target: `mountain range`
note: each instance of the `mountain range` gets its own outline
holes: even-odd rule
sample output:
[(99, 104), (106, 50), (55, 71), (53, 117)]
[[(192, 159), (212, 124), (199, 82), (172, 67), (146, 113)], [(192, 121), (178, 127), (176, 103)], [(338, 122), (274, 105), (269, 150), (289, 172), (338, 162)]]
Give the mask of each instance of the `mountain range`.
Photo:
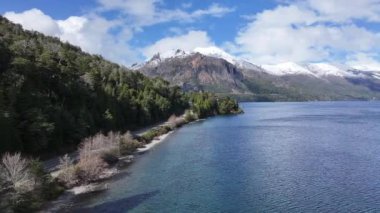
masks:
[(151, 77), (161, 77), (175, 85), (179, 85), (185, 90), (204, 91), (208, 91), (216, 93), (220, 95), (231, 95), (241, 100), (270, 101), (302, 101), (325, 100), (375, 100), (380, 99), (380, 71), (362, 70), (358, 70), (344, 65), (325, 63), (318, 63), (300, 64), (292, 62), (270, 65), (257, 65), (248, 61), (231, 55), (217, 47), (208, 47), (204, 48), (196, 48), (192, 51), (174, 50), (162, 53), (158, 53), (149, 60), (143, 63), (131, 65), (131, 69), (142, 73)]

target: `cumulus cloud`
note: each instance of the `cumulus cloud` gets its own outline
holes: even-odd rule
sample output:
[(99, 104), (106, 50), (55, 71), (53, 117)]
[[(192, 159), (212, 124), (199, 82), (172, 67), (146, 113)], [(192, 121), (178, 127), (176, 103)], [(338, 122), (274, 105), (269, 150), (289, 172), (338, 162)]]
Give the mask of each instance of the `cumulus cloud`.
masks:
[(347, 58), (347, 65), (351, 66), (353, 68), (361, 70), (370, 71), (376, 71), (380, 70), (380, 63), (378, 59), (379, 58), (380, 58), (378, 54), (374, 54), (364, 53), (360, 52), (349, 56)]
[(230, 51), (250, 59), (254, 62), (261, 64), (270, 63), (277, 63), (289, 61), (302, 62), (342, 60), (341, 55), (348, 55), (354, 52), (371, 52), (380, 50), (380, 34), (369, 30), (364, 27), (359, 27), (354, 20), (369, 21), (379, 21), (378, 17), (380, 0), (354, 0), (349, 2), (340, 0), (308, 0), (306, 1), (298, 1), (279, 6), (270, 10), (266, 10), (256, 14), (243, 16), (249, 17), (247, 25), (239, 31), (234, 41), (224, 44)]
[(56, 21), (54, 20), (49, 16), (45, 15), (42, 11), (39, 10), (34, 8), (35, 9), (28, 10), (20, 13), (10, 12), (6, 12), (3, 16), (15, 23), (21, 24), (25, 29), (38, 31), (48, 35), (55, 36), (56, 36), (60, 34), (60, 30), (58, 25)]
[(362, 19), (375, 22), (380, 22), (380, 0), (349, 0), (351, 1), (344, 0), (308, 0), (307, 3), (310, 8), (318, 12), (325, 20), (339, 22), (344, 22), (351, 21), (355, 19)]
[[(116, 62), (128, 65), (140, 60), (144, 53), (138, 52), (139, 48), (134, 48), (130, 46), (131, 41), (136, 33), (142, 31), (144, 27), (160, 23), (169, 22), (192, 22), (205, 16), (220, 17), (234, 10), (233, 8), (227, 8), (215, 3), (210, 5), (204, 9), (197, 9), (192, 11), (188, 11), (192, 4), (179, 5), (177, 9), (166, 9), (162, 0), (97, 0), (99, 6), (88, 11), (84, 14), (80, 16), (71, 16), (61, 20), (56, 20), (38, 9), (33, 9), (18, 13), (10, 11), (5, 13), (4, 16), (13, 22), (21, 24), (25, 29), (38, 31), (48, 35), (59, 37), (61, 40), (66, 41), (79, 46), (85, 51), (95, 54), (101, 54), (106, 58)], [(189, 37), (194, 37), (199, 36), (199, 44), (210, 41), (207, 35), (198, 35), (197, 32), (191, 32)], [(106, 18), (105, 13), (110, 11), (115, 12), (116, 16), (112, 19)], [(177, 29), (177, 35), (185, 31)], [(192, 43), (197, 43), (193, 39)], [(180, 44), (179, 48), (184, 46)]]
[(159, 40), (153, 44), (144, 48), (142, 50), (145, 56), (148, 58), (152, 57), (154, 54), (159, 53), (163, 53), (174, 50), (180, 49), (186, 51), (190, 51), (196, 48), (197, 47), (204, 47), (213, 46), (214, 44), (208, 35), (207, 32), (203, 31), (190, 31), (186, 34), (164, 38), (160, 40)]
[(83, 50), (93, 54), (101, 54), (106, 58), (122, 64), (130, 64), (138, 59), (137, 53), (128, 45), (128, 41), (132, 38), (130, 33), (127, 28), (118, 33), (111, 33), (110, 30), (120, 27), (118, 22), (113, 21), (109, 21), (97, 15), (79, 16), (71, 16), (64, 20), (55, 20), (38, 9), (33, 9), (20, 13), (8, 12), (3, 15), (13, 22), (21, 24), (25, 29), (38, 31), (49, 35), (58, 37), (63, 41), (67, 41), (82, 48)]
[[(367, 28), (365, 23), (378, 24), (380, 20), (380, 0), (354, 0), (350, 1), (342, 0), (279, 0), (280, 5), (272, 9), (262, 11), (255, 14), (241, 14), (242, 20), (247, 23), (237, 32), (235, 39), (224, 42), (223, 47), (230, 52), (243, 57), (259, 64), (276, 63), (290, 61), (301, 62), (334, 61), (351, 65), (361, 66), (366, 63), (376, 65), (379, 58), (376, 53), (380, 51), (380, 33), (374, 29)], [(72, 43), (91, 53), (101, 54), (106, 58), (127, 65), (140, 60), (143, 56), (150, 57), (155, 53), (175, 49), (191, 50), (199, 46), (210, 46), (215, 45), (206, 31), (196, 31), (194, 27), (184, 27), (172, 26), (166, 31), (174, 36), (162, 38), (149, 46), (143, 47), (131, 47), (130, 43), (135, 39), (135, 34), (143, 31), (145, 27), (161, 23), (174, 22), (191, 23), (205, 17), (221, 17), (235, 10), (216, 3), (211, 3), (205, 8), (196, 8), (190, 3), (178, 4), (177, 8), (167, 8), (163, 0), (97, 0), (99, 6), (80, 16), (72, 16), (62, 20), (56, 20), (36, 8), (19, 13), (13, 12), (7, 12), (3, 15), (14, 22), (21, 24), (25, 29), (34, 30), (50, 35), (58, 37), (62, 40)], [(114, 12), (114, 18), (105, 18), (108, 12)]]

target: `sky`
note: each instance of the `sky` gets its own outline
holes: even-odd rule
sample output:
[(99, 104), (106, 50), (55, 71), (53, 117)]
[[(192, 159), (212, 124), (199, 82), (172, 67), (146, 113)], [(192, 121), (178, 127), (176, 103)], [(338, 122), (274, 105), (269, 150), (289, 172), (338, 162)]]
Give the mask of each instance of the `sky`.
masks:
[(220, 0), (57, 0), (0, 0), (0, 13), (13, 22), (21, 24), (25, 29), (38, 31), (48, 35), (59, 37), (63, 41), (67, 41), (90, 53), (99, 54), (112, 61), (128, 66), (148, 59), (158, 52), (164, 52), (175, 49), (190, 51), (197, 47), (216, 46), (235, 56), (243, 58), (257, 64), (276, 64), (290, 61), (299, 63), (322, 62), (340, 63), (359, 69), (380, 69), (380, 0)]

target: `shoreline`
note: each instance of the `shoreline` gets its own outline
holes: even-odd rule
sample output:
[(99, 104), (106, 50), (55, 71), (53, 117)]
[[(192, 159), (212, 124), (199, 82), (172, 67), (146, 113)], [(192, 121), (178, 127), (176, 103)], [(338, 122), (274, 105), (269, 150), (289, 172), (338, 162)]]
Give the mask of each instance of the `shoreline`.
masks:
[[(155, 136), (149, 143), (144, 145), (144, 147), (138, 148), (130, 155), (124, 155), (119, 157), (117, 163), (109, 168), (101, 174), (98, 174), (100, 178), (96, 181), (90, 183), (78, 185), (71, 188), (67, 189), (56, 199), (48, 202), (44, 206), (39, 212), (55, 212), (60, 211), (66, 207), (70, 207), (70, 201), (74, 199), (78, 196), (92, 193), (101, 192), (108, 190), (108, 181), (112, 181), (112, 178), (118, 174), (120, 174), (123, 170), (127, 170), (129, 165), (133, 163), (136, 157), (144, 154), (151, 150), (158, 145), (165, 141), (168, 137), (170, 135), (180, 128), (190, 124), (206, 120), (210, 117), (205, 117), (207, 118), (203, 118), (190, 121), (186, 121), (186, 122), (161, 135)], [(159, 127), (168, 126), (168, 122), (162, 124), (162, 123), (151, 127), (140, 134), (141, 135), (152, 130)], [(54, 178), (59, 174), (60, 170), (56, 170), (49, 172)], [(179, 119), (183, 119), (183, 115)]]
[[(122, 172), (122, 170), (127, 170), (129, 165), (134, 162), (134, 158), (138, 155), (142, 155), (161, 143), (171, 134), (176, 130), (173, 130), (169, 132), (158, 137), (158, 139), (153, 139), (151, 143), (147, 144), (143, 148), (139, 148), (131, 155), (123, 156), (119, 158), (119, 163), (122, 165), (119, 169), (117, 165), (107, 169), (106, 173), (110, 173), (108, 176), (93, 183), (79, 185), (66, 190), (56, 199), (48, 202), (39, 212), (56, 212), (68, 207), (72, 207), (70, 201), (81, 195), (105, 191), (108, 190), (108, 181), (112, 181), (113, 177)], [(58, 176), (59, 170), (55, 171), (49, 173), (54, 177)]]
[(161, 143), (171, 134), (176, 130), (172, 130), (165, 134), (158, 136), (151, 141), (150, 143), (145, 145), (145, 147), (139, 148), (136, 150), (135, 154), (139, 154), (138, 155), (146, 153), (148, 151), (153, 148), (157, 145)]
[[(136, 150), (133, 154), (129, 155), (120, 156), (117, 163), (113, 166), (107, 169), (104, 173), (109, 174), (92, 183), (78, 185), (71, 188), (67, 189), (56, 199), (48, 202), (44, 206), (39, 212), (54, 212), (62, 210), (66, 207), (70, 206), (70, 200), (75, 199), (75, 197), (86, 194), (100, 192), (108, 190), (108, 181), (111, 181), (113, 177), (120, 173), (123, 170), (127, 170), (129, 165), (133, 163), (136, 156), (142, 155), (146, 153), (158, 145), (165, 141), (170, 134), (174, 133), (178, 129), (189, 124), (194, 123), (200, 121), (206, 120), (207, 119), (198, 119), (184, 124), (164, 134), (159, 135), (152, 139), (150, 143), (144, 145), (144, 147), (138, 148)], [(163, 123), (151, 127), (140, 133), (140, 135), (145, 133), (158, 127), (165, 126), (166, 123), (162, 124)], [(53, 178), (58, 176), (60, 170), (55, 169), (49, 172)], [(105, 174), (100, 174), (101, 176)]]

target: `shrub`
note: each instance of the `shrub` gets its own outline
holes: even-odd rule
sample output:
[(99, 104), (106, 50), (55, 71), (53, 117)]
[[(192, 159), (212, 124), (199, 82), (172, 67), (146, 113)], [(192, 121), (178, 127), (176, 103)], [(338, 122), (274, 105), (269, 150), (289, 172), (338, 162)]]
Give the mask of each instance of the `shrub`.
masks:
[(81, 144), (79, 148), (80, 155), (81, 154), (92, 154), (96, 152), (99, 153), (106, 151), (112, 150), (118, 148), (118, 140), (120, 140), (120, 134), (111, 132), (107, 136), (103, 135), (104, 134), (99, 133), (92, 137), (86, 138)]
[(186, 120), (184, 118), (175, 116), (176, 115), (173, 115), (168, 119), (167, 124), (172, 130), (176, 128), (181, 126), (186, 123)]
[(193, 112), (189, 110), (186, 110), (185, 114), (184, 119), (186, 122), (190, 122), (198, 119), (198, 116)]
[(33, 159), (27, 159), (22, 157), (20, 153), (12, 154), (7, 153), (2, 157), (1, 166), (1, 175), (4, 181), (6, 182), (5, 187), (10, 189), (1, 194), (1, 204), (2, 210), (6, 212), (7, 210), (11, 209), (15, 212), (30, 212), (35, 211), (40, 208), (44, 201), (54, 198), (61, 194), (63, 190), (51, 177), (50, 175), (45, 172), (40, 161)]
[(49, 173), (46, 173), (41, 162), (38, 160), (32, 159), (30, 163), (30, 169), (32, 174), (35, 181), (35, 189), (33, 192), (34, 195), (38, 194), (41, 199), (44, 200), (50, 200), (55, 198), (59, 196), (64, 190), (51, 176)]
[(147, 131), (141, 137), (145, 143), (150, 143), (154, 138), (158, 136), (163, 135), (173, 130), (170, 126), (164, 125), (162, 126), (160, 126)]
[(120, 147), (120, 151), (122, 155), (128, 154), (132, 154), (136, 149), (142, 146), (142, 145), (138, 140), (134, 139), (133, 135), (132, 135), (129, 131), (125, 133), (121, 138), (119, 146)]
[(89, 182), (94, 181), (98, 179), (100, 174), (103, 172), (107, 165), (106, 162), (101, 157), (106, 153), (110, 153), (111, 150), (118, 149), (118, 143), (114, 140), (120, 136), (113, 134), (109, 134), (109, 136), (105, 136), (101, 134), (98, 134), (93, 137), (88, 138), (83, 141), (80, 146), (79, 151), (79, 161), (77, 165), (77, 169), (75, 172), (76, 176), (83, 182)]
[(42, 205), (43, 200), (40, 199), (42, 198), (38, 195), (36, 196), (33, 192), (29, 191), (28, 192), (24, 192), (16, 193), (12, 194), (9, 198), (9, 205), (13, 212), (25, 212), (25, 213), (29, 212), (33, 212), (39, 209)]
[(34, 187), (34, 182), (29, 166), (27, 159), (23, 158), (20, 153), (15, 153), (14, 155), (7, 153), (5, 153), (2, 158), (1, 170), (0, 174), (2, 178), (7, 184), (5, 184), (9, 186), (18, 192), (31, 191)]
[(82, 155), (82, 156), (77, 166), (78, 170), (76, 170), (76, 174), (79, 179), (84, 182), (90, 182), (98, 180), (100, 175), (101, 175), (107, 166), (107, 165), (100, 156), (101, 155), (95, 154), (91, 154), (87, 155)]
[(176, 124), (177, 118), (178, 117), (174, 114), (171, 116), (170, 116), (167, 122), (167, 125), (171, 127), (173, 129), (177, 127), (177, 122)]
[(156, 129), (153, 129), (149, 130), (146, 132), (141, 136), (145, 143), (150, 143), (154, 138), (154, 136), (155, 138), (157, 134), (157, 130)]
[(60, 163), (58, 167), (60, 170), (60, 172), (58, 176), (58, 180), (62, 183), (67, 187), (69, 188), (73, 186), (78, 182), (77, 178), (75, 174), (75, 167), (73, 163), (73, 161), (67, 154), (60, 158)]
[(169, 126), (166, 125), (158, 127), (157, 131), (157, 135), (155, 136), (158, 136), (168, 133), (168, 132), (174, 130)]

